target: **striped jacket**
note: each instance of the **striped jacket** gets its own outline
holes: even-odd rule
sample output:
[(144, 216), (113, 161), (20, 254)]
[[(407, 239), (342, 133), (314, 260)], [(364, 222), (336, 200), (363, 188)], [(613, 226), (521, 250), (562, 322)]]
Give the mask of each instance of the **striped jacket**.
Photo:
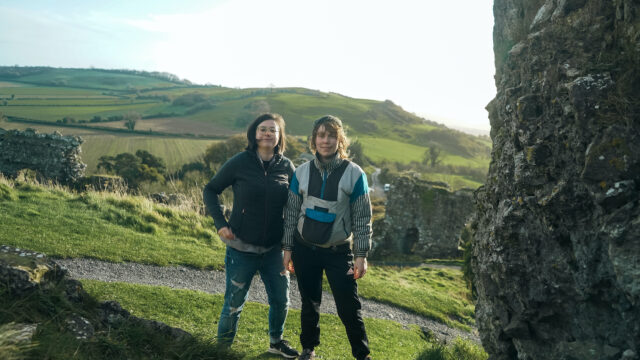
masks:
[(353, 252), (355, 257), (366, 257), (371, 247), (371, 205), (369, 197), (366, 175), (358, 165), (350, 161), (335, 157), (332, 161), (325, 163), (320, 162), (317, 158), (298, 167), (295, 172), (290, 184), (287, 204), (285, 208), (284, 231), (282, 246), (284, 250), (292, 250), (296, 239), (305, 243), (321, 247), (328, 247), (352, 243)]

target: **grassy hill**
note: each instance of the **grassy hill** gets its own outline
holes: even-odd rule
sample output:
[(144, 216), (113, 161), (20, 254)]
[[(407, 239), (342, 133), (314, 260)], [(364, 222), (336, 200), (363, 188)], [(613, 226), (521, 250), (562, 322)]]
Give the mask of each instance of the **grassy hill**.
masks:
[[(59, 257), (86, 257), (115, 262), (126, 261), (164, 266), (181, 265), (207, 269), (222, 269), (224, 260), (224, 245), (213, 231), (213, 220), (193, 212), (156, 204), (144, 198), (111, 192), (74, 193), (62, 188), (6, 179), (0, 176), (0, 243)], [(459, 269), (401, 268), (372, 266), (366, 277), (359, 281), (359, 290), (362, 296), (397, 306), (466, 331), (473, 323), (473, 305)], [(190, 291), (144, 286), (83, 281), (90, 294), (100, 300), (115, 299), (134, 314), (184, 328), (204, 342), (212, 338), (216, 320), (220, 310), (222, 296)], [(366, 319), (373, 351), (376, 357), (388, 359), (459, 359), (455, 355), (445, 356), (447, 352), (462, 351), (468, 359), (487, 359), (477, 345), (461, 342), (448, 349), (425, 337), (416, 326), (405, 327), (391, 321)], [(236, 347), (250, 358), (262, 358), (266, 343), (266, 315), (268, 307), (258, 304), (247, 304)], [(348, 359), (350, 355), (339, 319), (331, 315), (322, 315), (323, 343), (319, 350), (335, 359)], [(297, 346), (299, 311), (291, 310), (285, 335)], [(60, 359), (70, 355), (79, 345), (73, 341), (64, 345)], [(5, 317), (17, 315), (0, 312), (0, 324)]]
[[(375, 160), (386, 160), (407, 163), (413, 160), (419, 161), (430, 147), (442, 149), (442, 165), (465, 166), (486, 170), (489, 164), (490, 144), (488, 139), (465, 134), (407, 112), (392, 102), (352, 98), (334, 93), (327, 93), (301, 88), (274, 88), (234, 89), (217, 86), (196, 86), (168, 74), (92, 69), (76, 69), (0, 67), (0, 112), (11, 120), (28, 119), (49, 122), (53, 125), (80, 124), (94, 128), (98, 126), (123, 129), (123, 122), (115, 118), (132, 112), (140, 114), (143, 119), (139, 126), (146, 131), (196, 135), (226, 135), (244, 131), (248, 123), (260, 113), (268, 111), (281, 113), (286, 120), (288, 133), (306, 137), (310, 132), (312, 121), (323, 115), (333, 114), (344, 120), (350, 138), (363, 140), (365, 154)], [(71, 134), (80, 131), (73, 128), (61, 132)], [(0, 124), (11, 129), (12, 125)]]
[(189, 85), (188, 81), (181, 80), (173, 75), (165, 73), (124, 70), (84, 69), (72, 69), (45, 67), (14, 67), (0, 67), (0, 78), (7, 79), (21, 83), (49, 86), (92, 89), (107, 90), (132, 90), (169, 87), (180, 85)]

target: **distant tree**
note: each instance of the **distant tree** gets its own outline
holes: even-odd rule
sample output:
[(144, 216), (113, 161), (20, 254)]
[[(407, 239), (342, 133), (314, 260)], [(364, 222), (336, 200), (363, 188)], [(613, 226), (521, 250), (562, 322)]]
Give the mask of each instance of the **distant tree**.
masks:
[(130, 112), (125, 115), (124, 119), (125, 121), (124, 125), (128, 130), (133, 131), (135, 128), (137, 121), (141, 119), (141, 115), (135, 112)]
[(191, 92), (193, 93), (188, 93), (180, 96), (174, 99), (172, 103), (175, 106), (182, 106), (189, 107), (212, 100), (204, 94), (199, 92)]
[(200, 161), (196, 161), (189, 163), (185, 164), (177, 171), (172, 174), (171, 173), (171, 177), (175, 179), (183, 179), (186, 174), (192, 172), (196, 172), (204, 174), (209, 178), (211, 174), (208, 172), (203, 160)]
[(287, 135), (286, 142), (286, 147), (284, 155), (289, 159), (294, 160), (302, 153), (306, 151), (305, 143), (297, 138), (291, 135)]
[(5, 99), (3, 102), (4, 107), (5, 105), (6, 107), (8, 103)]
[(133, 188), (137, 188), (142, 181), (161, 182), (165, 180), (163, 174), (165, 170), (164, 162), (161, 158), (156, 157), (145, 151), (137, 151), (135, 155), (130, 153), (121, 153), (115, 156), (103, 156), (99, 158), (98, 169), (110, 173), (114, 173), (125, 179), (129, 186)]
[(239, 134), (231, 137), (224, 141), (214, 143), (207, 148), (204, 155), (204, 163), (211, 169), (216, 169), (235, 154), (244, 150), (247, 144), (247, 140), (245, 134)]
[(369, 161), (364, 154), (363, 144), (356, 140), (348, 146), (348, 151), (350, 156), (353, 162), (354, 162), (362, 167), (369, 165)]
[(441, 162), (440, 153), (441, 155), (441, 149), (436, 146), (432, 146), (426, 151), (425, 151), (423, 159), (423, 163), (428, 165), (433, 168)]
[(124, 116), (122, 115), (113, 115), (108, 117), (108, 121), (119, 121), (124, 119)]
[(15, 94), (11, 94), (10, 100), (11, 98), (11, 100), (15, 99)]
[(102, 121), (102, 117), (98, 115), (94, 116), (91, 120), (90, 118), (90, 122), (94, 123), (96, 122), (100, 122)]
[(164, 173), (166, 170), (166, 166), (164, 160), (161, 158), (153, 155), (145, 150), (139, 150), (134, 154), (139, 158), (140, 158), (142, 163), (152, 168), (156, 168), (160, 173)]

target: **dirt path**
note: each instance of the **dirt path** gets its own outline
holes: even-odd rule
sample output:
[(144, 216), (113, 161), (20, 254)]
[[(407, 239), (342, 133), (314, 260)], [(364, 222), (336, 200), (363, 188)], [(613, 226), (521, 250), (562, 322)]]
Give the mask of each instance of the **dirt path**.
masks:
[[(78, 258), (74, 259), (54, 259), (57, 263), (68, 270), (71, 277), (78, 279), (89, 279), (110, 282), (124, 282), (149, 285), (166, 286), (171, 288), (197, 290), (213, 294), (223, 294), (225, 287), (225, 274), (221, 271), (213, 271), (199, 270), (180, 266), (174, 267), (165, 267), (132, 263), (113, 263), (89, 259)], [(443, 324), (396, 307), (363, 298), (363, 317), (391, 320), (405, 325), (414, 324), (419, 326), (425, 331), (430, 331), (439, 339), (450, 343), (458, 336), (480, 343), (477, 330), (470, 333), (455, 328), (451, 328)], [(254, 279), (249, 292), (249, 301), (267, 304), (266, 292), (259, 277)], [(300, 297), (295, 278), (291, 278), (290, 308), (301, 309)], [(336, 314), (335, 304), (330, 294), (325, 292), (321, 306), (322, 313)]]

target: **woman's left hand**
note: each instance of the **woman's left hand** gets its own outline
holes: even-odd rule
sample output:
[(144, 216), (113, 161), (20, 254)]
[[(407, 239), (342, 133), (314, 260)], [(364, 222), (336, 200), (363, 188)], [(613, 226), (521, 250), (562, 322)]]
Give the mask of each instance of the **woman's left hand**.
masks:
[(290, 250), (284, 250), (283, 255), (283, 270), (280, 275), (284, 275), (288, 272), (294, 273), (295, 271), (294, 270), (293, 263), (291, 259), (292, 255), (292, 251)]
[(354, 269), (354, 280), (360, 279), (361, 278), (366, 274), (367, 270), (367, 261), (365, 257), (357, 257), (355, 258)]

